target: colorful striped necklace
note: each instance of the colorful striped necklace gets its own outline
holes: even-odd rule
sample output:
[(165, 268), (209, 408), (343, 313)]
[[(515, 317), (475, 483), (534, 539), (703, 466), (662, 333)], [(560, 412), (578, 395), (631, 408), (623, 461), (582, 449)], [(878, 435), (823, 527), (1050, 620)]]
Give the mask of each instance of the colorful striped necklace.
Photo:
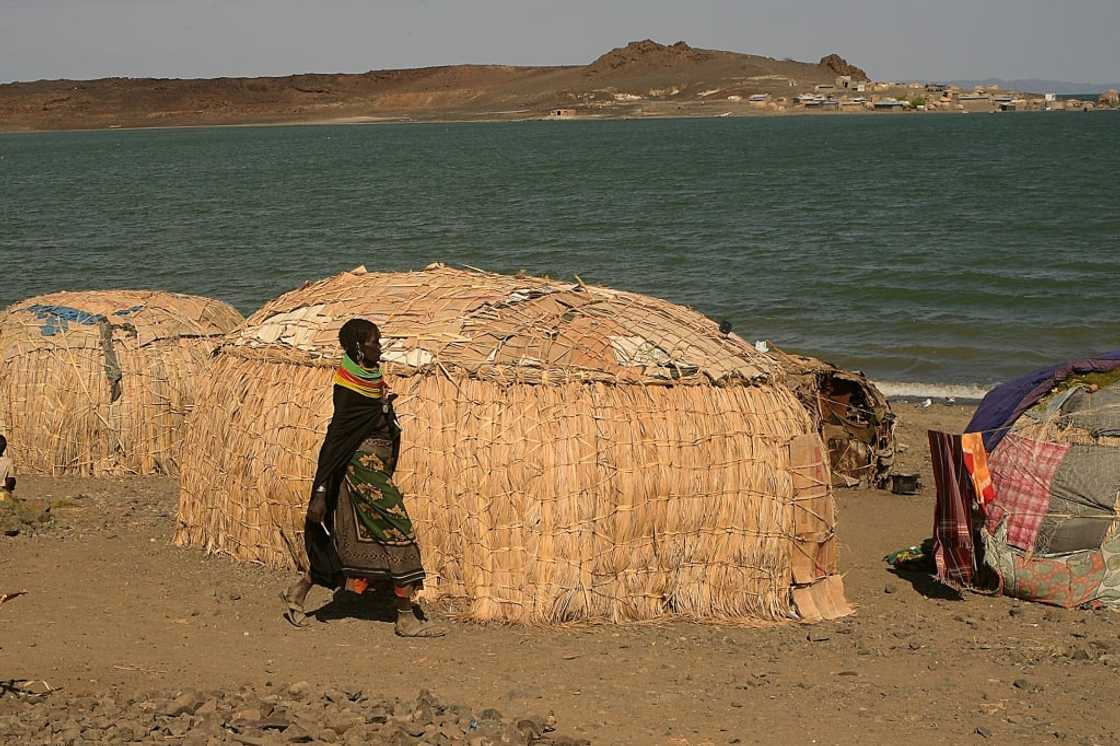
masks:
[(355, 363), (348, 355), (344, 354), (341, 364), (335, 369), (334, 384), (349, 389), (369, 398), (380, 399), (387, 390), (387, 385), (383, 379), (380, 369), (368, 370)]

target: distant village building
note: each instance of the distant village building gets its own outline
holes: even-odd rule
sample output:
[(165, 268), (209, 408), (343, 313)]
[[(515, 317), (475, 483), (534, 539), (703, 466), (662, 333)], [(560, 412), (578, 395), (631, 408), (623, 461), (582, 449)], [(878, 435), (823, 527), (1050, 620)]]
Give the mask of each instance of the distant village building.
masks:
[(884, 97), (874, 102), (874, 109), (878, 111), (901, 111), (905, 106), (904, 102), (892, 97)]
[(828, 91), (832, 91), (836, 90), (836, 86), (832, 84), (819, 84), (815, 86), (815, 91), (819, 92)]
[(949, 91), (948, 85), (937, 83), (929, 83), (925, 85), (925, 90), (929, 93), (939, 93), (943, 94)]
[(992, 111), (994, 108), (992, 98), (986, 94), (976, 93), (971, 94), (963, 94), (958, 97), (958, 103), (963, 111), (973, 112)]
[(749, 97), (749, 101), (752, 103), (764, 103), (770, 100), (770, 94), (764, 93), (760, 93), (758, 94), (754, 94)]
[(849, 75), (836, 77), (835, 85), (835, 89), (858, 92), (865, 92), (869, 83), (865, 80), (855, 80)]
[(568, 119), (575, 118), (577, 113), (575, 109), (567, 108), (558, 108), (550, 111), (548, 115), (549, 119)]

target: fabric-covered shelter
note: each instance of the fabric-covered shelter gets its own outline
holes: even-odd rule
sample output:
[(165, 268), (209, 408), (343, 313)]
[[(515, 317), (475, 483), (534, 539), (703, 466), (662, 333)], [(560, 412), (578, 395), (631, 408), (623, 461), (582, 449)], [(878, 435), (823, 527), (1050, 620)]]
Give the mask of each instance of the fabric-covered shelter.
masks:
[(964, 436), (930, 435), (938, 487), (938, 518), (935, 522), (935, 555), (941, 579), (966, 586), (981, 572), (990, 571), (1006, 595), (1067, 607), (1098, 603), (1120, 604), (1120, 350), (1091, 358), (1057, 365), (1011, 381), (991, 391), (980, 404)]
[(193, 402), (196, 384), (221, 336), (243, 321), (241, 315), (227, 304), (201, 297), (149, 291), (62, 292), (31, 298), (8, 307), (0, 318), (0, 421), (19, 474), (90, 475), (177, 474), (177, 450), (184, 420)]
[(847, 611), (836, 567), (835, 514), (822, 443), (792, 391), (771, 379), (778, 373), (771, 358), (745, 352), (706, 317), (655, 298), (570, 282), (431, 266), (415, 273), (370, 273), (361, 268), (304, 287), (269, 302), (224, 342), (188, 427), (176, 542), (275, 566), (305, 566), (301, 529), (318, 448), (329, 418), (332, 371), (338, 361), (337, 330), (351, 316), (368, 317), (382, 328), (383, 365), (405, 433), (396, 478), (408, 501), (429, 575), (425, 592), (475, 619), (549, 623), (573, 620), (643, 620), (675, 615), (698, 619), (818, 619)]

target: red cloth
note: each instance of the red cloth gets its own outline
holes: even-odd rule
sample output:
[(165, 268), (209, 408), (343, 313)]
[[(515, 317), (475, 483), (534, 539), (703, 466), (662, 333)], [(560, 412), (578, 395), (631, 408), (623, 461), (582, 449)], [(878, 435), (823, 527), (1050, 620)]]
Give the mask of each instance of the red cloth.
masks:
[(1039, 441), (1008, 433), (991, 458), (990, 464), (996, 497), (987, 510), (987, 530), (992, 534), (1006, 515), (1008, 543), (1024, 550), (1033, 550), (1041, 524), (1050, 509), (1051, 487), (1058, 467), (1069, 450), (1071, 445)]
[(936, 489), (934, 525), (934, 555), (938, 579), (954, 587), (969, 586), (975, 574), (976, 562), (972, 523), (972, 508), (975, 498), (972, 480), (965, 466), (960, 436), (929, 430), (928, 435)]

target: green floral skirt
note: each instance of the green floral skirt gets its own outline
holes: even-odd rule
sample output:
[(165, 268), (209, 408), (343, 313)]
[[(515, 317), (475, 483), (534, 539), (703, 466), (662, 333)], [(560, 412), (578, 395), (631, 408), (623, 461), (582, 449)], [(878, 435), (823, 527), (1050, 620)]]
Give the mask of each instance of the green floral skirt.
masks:
[(393, 482), (392, 444), (387, 440), (367, 439), (352, 456), (340, 489), (336, 515), (334, 542), (347, 578), (388, 579), (400, 586), (422, 583), (424, 576), (420, 553), (401, 492)]

